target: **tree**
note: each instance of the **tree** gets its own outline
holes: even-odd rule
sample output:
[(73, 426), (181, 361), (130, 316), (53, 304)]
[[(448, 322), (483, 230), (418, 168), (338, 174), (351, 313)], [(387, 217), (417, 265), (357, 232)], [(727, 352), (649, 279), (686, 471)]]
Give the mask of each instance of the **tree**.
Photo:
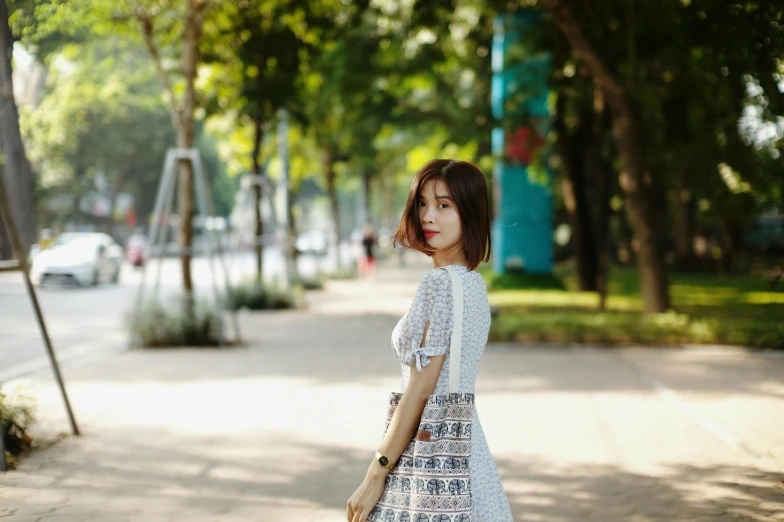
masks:
[[(194, 147), (194, 112), (197, 105), (195, 84), (200, 57), (200, 45), (204, 22), (204, 12), (208, 4), (208, 0), (185, 0), (184, 12), (173, 10), (164, 14), (170, 16), (174, 13), (176, 22), (184, 23), (181, 39), (182, 51), (180, 56), (184, 87), (184, 96), (179, 101), (172, 82), (171, 73), (165, 67), (156, 38), (156, 30), (159, 26), (160, 18), (156, 17), (152, 8), (145, 8), (137, 4), (129, 13), (140, 26), (146, 46), (160, 74), (167, 96), (172, 123), (177, 133), (177, 147), (186, 149)], [(180, 161), (178, 165), (178, 187), (179, 243), (182, 250), (180, 255), (184, 290), (188, 297), (192, 297), (193, 285), (191, 274), (191, 249), (193, 237), (193, 224), (192, 217), (194, 213), (193, 166), (189, 161)]]
[(298, 0), (271, 2), (260, 0), (248, 0), (240, 6), (228, 5), (224, 11), (225, 19), (224, 24), (216, 24), (215, 28), (223, 36), (211, 38), (224, 44), (212, 47), (204, 54), (204, 62), (210, 66), (205, 106), (210, 114), (229, 113), (235, 126), (250, 127), (250, 149), (241, 161), (243, 170), (249, 170), (255, 181), (252, 186), (254, 201), (254, 230), (256, 261), (256, 277), (259, 282), (263, 279), (263, 224), (260, 210), (266, 173), (262, 171), (264, 134), (274, 121), (279, 110), (285, 108), (298, 113), (297, 81), (308, 60), (317, 50), (313, 43), (324, 28), (331, 24), (329, 17), (324, 16), (324, 7), (321, 3)]
[[(14, 97), (12, 77), (12, 57), (14, 40), (9, 25), (9, 11), (6, 2), (2, 0), (0, 4), (0, 150), (2, 157), (0, 182), (3, 182), (8, 193), (12, 214), (26, 252), (36, 240), (36, 229), (34, 211), (34, 180), (21, 137), (18, 112)], [(0, 223), (0, 258), (11, 258), (11, 248), (4, 228)]]
[(647, 167), (641, 144), (637, 118), (627, 88), (623, 85), (614, 71), (608, 67), (592, 43), (586, 38), (583, 30), (568, 4), (563, 0), (540, 0), (550, 12), (556, 25), (566, 38), (601, 90), (610, 109), (613, 133), (621, 163), (619, 182), (628, 203), (628, 216), (639, 246), (638, 263), (641, 276), (641, 288), (645, 312), (663, 312), (670, 307), (667, 270), (664, 260), (662, 230), (656, 219), (653, 195), (655, 188), (653, 175)]

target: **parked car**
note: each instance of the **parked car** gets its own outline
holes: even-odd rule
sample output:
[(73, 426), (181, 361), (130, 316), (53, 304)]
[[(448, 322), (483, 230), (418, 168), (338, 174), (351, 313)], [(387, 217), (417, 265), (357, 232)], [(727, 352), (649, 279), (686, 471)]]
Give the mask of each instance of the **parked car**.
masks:
[(104, 281), (118, 283), (123, 255), (122, 248), (106, 233), (63, 233), (55, 239), (50, 246), (41, 250), (33, 257), (30, 269), (31, 278), (35, 284), (56, 283), (76, 284), (81, 286), (96, 285)]

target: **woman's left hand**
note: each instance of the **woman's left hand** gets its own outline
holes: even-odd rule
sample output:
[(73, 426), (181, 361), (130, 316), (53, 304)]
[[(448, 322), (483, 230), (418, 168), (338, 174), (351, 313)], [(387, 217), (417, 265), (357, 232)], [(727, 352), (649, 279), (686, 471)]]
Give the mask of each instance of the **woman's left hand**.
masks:
[(362, 483), (349, 499), (347, 503), (347, 522), (366, 522), (371, 511), (379, 501), (384, 489), (386, 475), (382, 474), (367, 475)]

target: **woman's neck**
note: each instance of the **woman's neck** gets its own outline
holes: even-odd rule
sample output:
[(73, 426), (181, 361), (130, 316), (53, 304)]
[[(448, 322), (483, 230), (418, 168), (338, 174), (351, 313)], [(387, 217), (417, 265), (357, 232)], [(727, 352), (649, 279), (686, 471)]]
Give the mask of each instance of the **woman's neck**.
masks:
[(468, 267), (468, 263), (463, 248), (457, 251), (445, 252), (436, 252), (431, 256), (434, 264), (434, 268), (444, 267), (450, 265), (459, 265)]

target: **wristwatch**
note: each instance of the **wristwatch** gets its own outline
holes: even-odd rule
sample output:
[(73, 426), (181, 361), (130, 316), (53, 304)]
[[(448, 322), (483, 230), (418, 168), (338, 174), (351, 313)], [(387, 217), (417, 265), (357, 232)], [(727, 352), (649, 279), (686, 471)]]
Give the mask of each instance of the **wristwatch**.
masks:
[(384, 455), (377, 451), (375, 453), (375, 458), (380, 466), (389, 470), (394, 470), (395, 463), (390, 461), (388, 457)]

